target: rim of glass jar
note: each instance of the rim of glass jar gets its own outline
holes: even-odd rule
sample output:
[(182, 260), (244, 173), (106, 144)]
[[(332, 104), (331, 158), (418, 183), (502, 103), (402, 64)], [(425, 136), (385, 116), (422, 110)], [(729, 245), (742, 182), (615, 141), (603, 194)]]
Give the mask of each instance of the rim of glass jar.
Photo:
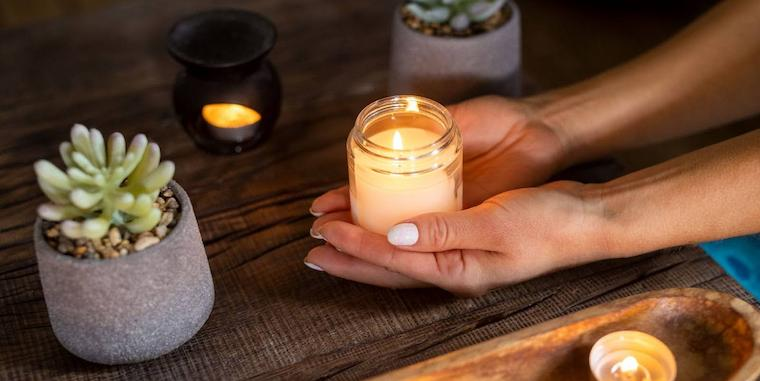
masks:
[[(394, 161), (403, 161), (418, 160), (437, 155), (441, 149), (453, 142), (458, 132), (456, 125), (449, 111), (441, 104), (431, 99), (414, 95), (395, 95), (379, 99), (366, 106), (357, 117), (351, 135), (352, 139), (357, 147), (367, 154), (379, 158)], [(371, 121), (389, 113), (398, 112), (409, 112), (406, 110), (410, 98), (414, 98), (417, 102), (418, 111), (422, 113), (425, 108), (425, 114), (434, 116), (444, 128), (444, 133), (436, 140), (428, 145), (406, 149), (395, 149), (374, 143), (364, 133), (364, 129)]]

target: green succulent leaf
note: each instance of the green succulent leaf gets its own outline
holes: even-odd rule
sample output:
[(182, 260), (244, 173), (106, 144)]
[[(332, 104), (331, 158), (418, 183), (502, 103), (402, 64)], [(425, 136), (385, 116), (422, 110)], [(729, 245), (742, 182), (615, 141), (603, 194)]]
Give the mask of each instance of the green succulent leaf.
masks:
[(95, 192), (95, 193), (86, 191), (80, 188), (72, 190), (70, 194), (69, 198), (72, 204), (79, 208), (83, 210), (89, 210), (93, 208), (99, 202), (103, 199), (103, 192)]
[(90, 135), (88, 129), (84, 126), (80, 124), (75, 124), (71, 131), (71, 141), (76, 151), (85, 156), (89, 160), (93, 159), (93, 153), (91, 144), (90, 139)]
[(66, 220), (61, 223), (61, 232), (66, 236), (73, 239), (83, 238), (82, 224), (78, 222), (71, 220)]
[(128, 230), (133, 233), (137, 233), (150, 230), (156, 226), (160, 220), (161, 216), (161, 211), (156, 208), (151, 208), (147, 213), (140, 217), (134, 219), (125, 225)]
[(88, 173), (94, 175), (98, 173), (99, 169), (90, 161), (86, 155), (80, 152), (76, 151), (72, 153), (72, 158), (78, 167)]
[(107, 232), (110, 226), (110, 221), (102, 218), (89, 218), (84, 221), (81, 225), (81, 231), (83, 236), (87, 238), (94, 239), (98, 239), (104, 236)]
[(142, 134), (137, 134), (133, 139), (121, 166), (124, 170), (126, 175), (129, 175), (135, 168), (139, 163), (143, 156), (147, 147), (148, 143), (146, 136)]
[(116, 209), (124, 211), (128, 210), (132, 208), (135, 202), (135, 198), (133, 194), (128, 192), (121, 192), (114, 196), (114, 205)]
[(158, 167), (160, 159), (160, 149), (158, 145), (154, 143), (150, 143), (147, 148), (141, 160), (132, 172), (127, 179), (127, 183), (131, 185), (134, 184), (138, 184), (151, 172)]
[(38, 177), (38, 184), (43, 193), (52, 201), (57, 204), (62, 205), (66, 205), (70, 203), (68, 197), (68, 192), (59, 189), (54, 187), (48, 183), (43, 181)]
[(46, 203), (39, 206), (37, 211), (39, 216), (47, 220), (52, 221), (61, 221), (66, 219), (75, 217), (79, 215), (79, 210), (75, 207), (68, 205), (60, 205), (52, 203)]
[(104, 139), (101, 133), (96, 129), (91, 129), (89, 133), (90, 140), (91, 144), (91, 149), (93, 153), (93, 160), (99, 168), (105, 167), (106, 163), (106, 149)]
[(125, 138), (121, 133), (113, 133), (109, 138), (107, 147), (108, 153), (108, 168), (112, 170), (121, 164), (124, 159), (126, 147)]
[(59, 152), (62, 159), (67, 167), (71, 167), (75, 165), (71, 156), (72, 151), (73, 153), (73, 145), (69, 142), (62, 142), (59, 146)]
[(448, 20), (451, 14), (451, 10), (445, 6), (433, 6), (429, 7), (421, 5), (417, 3), (410, 3), (406, 5), (406, 9), (418, 18), (426, 22), (435, 23), (439, 23)]
[(34, 166), (35, 172), (40, 182), (44, 182), (55, 188), (62, 190), (71, 190), (71, 182), (67, 175), (57, 167), (48, 161), (46, 160), (38, 160)]
[(139, 194), (135, 199), (132, 207), (124, 211), (130, 215), (140, 217), (145, 215), (149, 212), (153, 205), (153, 199), (150, 195), (146, 194)]
[(173, 176), (174, 175), (175, 167), (174, 163), (170, 161), (166, 161), (161, 164), (147, 176), (143, 179), (141, 184), (144, 189), (151, 192), (158, 190), (164, 186), (166, 186)]

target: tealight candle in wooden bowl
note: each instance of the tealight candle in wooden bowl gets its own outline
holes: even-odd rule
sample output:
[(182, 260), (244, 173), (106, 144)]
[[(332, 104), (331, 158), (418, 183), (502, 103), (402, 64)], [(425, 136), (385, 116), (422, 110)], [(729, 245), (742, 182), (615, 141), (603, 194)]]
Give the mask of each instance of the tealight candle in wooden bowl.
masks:
[(666, 344), (655, 337), (639, 331), (617, 331), (606, 335), (598, 340), (592, 348), (589, 358), (591, 370), (597, 381), (674, 381), (676, 374), (676, 364), (674, 356)]
[(367, 106), (359, 115), (347, 143), (351, 208), (353, 222), (373, 232), (385, 235), (391, 226), (417, 215), (432, 212), (456, 211), (462, 209), (462, 141), (460, 133), (453, 119), (445, 107), (430, 99), (414, 96), (392, 96), (377, 101)]

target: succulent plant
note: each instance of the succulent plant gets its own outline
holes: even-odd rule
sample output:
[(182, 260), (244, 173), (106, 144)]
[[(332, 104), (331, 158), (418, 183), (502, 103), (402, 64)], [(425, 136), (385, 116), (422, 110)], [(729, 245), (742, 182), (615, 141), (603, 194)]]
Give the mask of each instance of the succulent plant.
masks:
[(167, 185), (173, 176), (175, 168), (171, 161), (160, 162), (160, 150), (157, 144), (149, 142), (144, 134), (136, 134), (127, 150), (124, 136), (120, 133), (113, 133), (106, 143), (98, 129), (89, 129), (78, 123), (71, 128), (71, 142), (63, 142), (59, 147), (60, 154), (67, 168), (65, 172), (46, 160), (38, 160), (34, 166), (40, 188), (51, 202), (39, 206), (38, 215), (48, 221), (61, 221), (61, 231), (66, 237), (98, 239), (105, 235), (111, 225), (123, 226), (132, 233), (144, 232), (156, 226), (161, 217), (161, 211), (154, 203), (161, 188)]
[(468, 28), (471, 23), (483, 22), (492, 16), (505, 5), (506, 0), (410, 0), (405, 6), (408, 11), (418, 18), (426, 22), (433, 23), (448, 23), (452, 29), (460, 31)]

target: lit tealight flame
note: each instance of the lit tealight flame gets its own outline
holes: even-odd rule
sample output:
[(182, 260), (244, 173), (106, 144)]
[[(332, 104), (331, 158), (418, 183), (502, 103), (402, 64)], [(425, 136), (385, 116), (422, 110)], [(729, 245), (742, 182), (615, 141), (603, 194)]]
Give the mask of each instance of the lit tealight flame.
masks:
[(632, 372), (637, 370), (639, 365), (635, 357), (631, 356), (627, 356), (621, 361), (615, 364), (612, 368), (613, 372), (619, 371), (624, 372)]
[(397, 130), (396, 130), (393, 135), (392, 142), (392, 148), (395, 150), (399, 150), (403, 149), (403, 142), (402, 137), (399, 131)]
[(650, 381), (651, 377), (647, 369), (640, 366), (636, 358), (632, 356), (627, 356), (622, 360), (614, 364), (610, 370), (615, 380), (624, 381)]
[(223, 128), (238, 128), (250, 125), (256, 123), (261, 119), (261, 115), (254, 110), (245, 106), (239, 104), (225, 103), (219, 103), (215, 104), (209, 104), (202, 107), (202, 117), (210, 124), (216, 127)]
[(407, 100), (406, 112), (419, 112), (419, 108), (418, 106), (417, 99), (414, 97), (408, 97)]

